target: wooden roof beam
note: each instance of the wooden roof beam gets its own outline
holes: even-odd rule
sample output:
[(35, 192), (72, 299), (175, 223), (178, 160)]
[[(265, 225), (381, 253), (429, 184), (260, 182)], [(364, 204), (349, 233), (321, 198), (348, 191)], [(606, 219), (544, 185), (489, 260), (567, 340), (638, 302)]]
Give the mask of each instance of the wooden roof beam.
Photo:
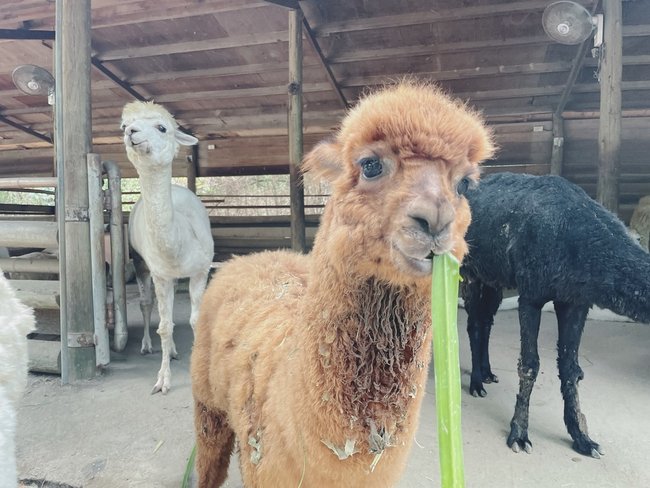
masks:
[(337, 99), (339, 100), (343, 108), (347, 108), (349, 105), (347, 100), (341, 89), (341, 88), (334, 75), (312, 29), (306, 17), (303, 15), (303, 30), (308, 41), (314, 50), (322, 66), (326, 73), (328, 81), (336, 95)]
[(3, 115), (0, 115), (0, 122), (15, 128), (19, 130), (51, 144), (53, 143), (52, 139), (48, 136), (34, 130), (29, 127), (20, 124), (16, 122), (9, 119)]
[(140, 101), (146, 101), (147, 97), (144, 96), (137, 91), (129, 82), (125, 81), (120, 78), (103, 64), (101, 60), (97, 59), (94, 55), (91, 59), (92, 66), (94, 67), (110, 80), (132, 96), (136, 99)]
[(0, 39), (25, 40), (53, 40), (55, 36), (54, 31), (48, 30), (32, 30), (21, 28), (19, 29), (0, 29)]

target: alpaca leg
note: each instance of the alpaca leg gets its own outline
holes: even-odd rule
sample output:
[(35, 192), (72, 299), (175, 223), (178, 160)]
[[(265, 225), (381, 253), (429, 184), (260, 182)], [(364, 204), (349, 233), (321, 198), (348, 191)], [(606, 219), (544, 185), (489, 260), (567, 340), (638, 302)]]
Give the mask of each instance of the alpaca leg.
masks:
[(215, 488), (220, 486), (226, 478), (234, 443), (234, 433), (230, 427), (225, 412), (211, 410), (203, 404), (195, 400), (194, 416), (196, 439), (196, 457), (195, 466), (198, 479), (198, 488)]
[(516, 452), (522, 449), (529, 453), (533, 448), (528, 436), (529, 404), (532, 391), (539, 369), (539, 358), (537, 344), (541, 315), (541, 306), (535, 305), (519, 297), (519, 313), (521, 344), (521, 349), (518, 367), (518, 372), (520, 380), (514, 415), (511, 421), (511, 430), (506, 444)]
[(489, 361), (489, 338), (494, 316), (501, 301), (501, 291), (485, 285), (478, 281), (468, 281), (464, 287), (463, 295), (465, 302), (465, 307), (468, 314), (468, 322), (467, 329), (469, 337), (472, 360), (472, 370), (469, 391), (473, 396), (485, 397), (487, 393), (482, 383), (498, 382), (498, 378), (492, 373)]
[(160, 319), (160, 321), (157, 332), (161, 339), (162, 357), (161, 366), (158, 374), (157, 381), (152, 390), (152, 394), (161, 391), (164, 395), (169, 391), (171, 375), (170, 366), (171, 353), (175, 348), (173, 342), (173, 320), (174, 280), (161, 278), (153, 276)]
[(190, 324), (193, 332), (198, 318), (201, 301), (206, 285), (208, 274), (208, 269), (204, 272), (200, 273), (190, 277), (189, 288), (191, 304), (191, 309)]
[(584, 378), (584, 374), (578, 363), (578, 352), (585, 321), (588, 313), (588, 307), (575, 306), (564, 303), (554, 303), (558, 322), (558, 366), (561, 383), (561, 390), (564, 401), (564, 421), (568, 431), (572, 438), (574, 450), (584, 455), (600, 458), (603, 453), (599, 445), (589, 438), (586, 419), (580, 408), (578, 390), (578, 382)]
[(143, 316), (144, 330), (141, 348), (141, 354), (152, 353), (152, 344), (150, 334), (151, 315), (153, 307), (153, 294), (151, 274), (144, 260), (136, 253), (134, 256), (134, 264), (140, 297), (140, 308)]
[(487, 394), (483, 386), (482, 380), (481, 363), (481, 344), (482, 334), (480, 320), (481, 283), (477, 281), (470, 281), (468, 280), (463, 287), (463, 296), (468, 317), (467, 322), (467, 329), (470, 345), (472, 364), (472, 368), (470, 380), (469, 391), (471, 395), (483, 397)]
[(493, 288), (484, 284), (483, 289), (482, 310), (481, 312), (483, 319), (482, 327), (483, 333), (481, 340), (481, 348), (480, 352), (481, 362), (482, 381), (485, 383), (498, 383), (498, 377), (492, 373), (489, 357), (489, 341), (492, 327), (494, 323), (494, 317), (502, 300), (502, 290)]

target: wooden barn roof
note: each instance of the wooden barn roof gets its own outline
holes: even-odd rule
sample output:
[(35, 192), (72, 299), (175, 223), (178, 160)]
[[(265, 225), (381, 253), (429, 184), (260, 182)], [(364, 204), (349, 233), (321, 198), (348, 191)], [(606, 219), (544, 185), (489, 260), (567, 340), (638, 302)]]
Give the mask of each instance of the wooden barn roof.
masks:
[[(542, 11), (551, 1), (533, 0), (435, 0), (311, 0), (299, 2), (304, 14), (304, 105), (305, 149), (334, 130), (347, 105), (353, 103), (363, 90), (409, 74), (435, 80), (452, 93), (484, 111), (496, 131), (501, 150), (494, 166), (547, 174), (552, 146), (552, 114), (562, 103), (566, 120), (577, 120), (566, 128), (577, 144), (566, 149), (581, 152), (580, 141), (592, 140), (599, 106), (599, 86), (596, 79), (597, 61), (578, 47), (551, 42), (542, 29)], [(122, 106), (136, 96), (163, 103), (199, 140), (198, 176), (287, 172), (288, 165), (287, 118), (288, 42), (288, 12), (284, 5), (294, 5), (294, 0), (92, 0), (92, 106), (94, 151), (119, 162), (126, 177), (135, 175), (125, 157), (118, 123)], [(15, 67), (29, 62), (53, 71), (54, 2), (50, 0), (4, 0), (0, 6), (0, 175), (53, 175), (52, 110), (44, 96), (27, 96), (14, 86), (11, 74)], [(647, 138), (647, 122), (641, 126), (636, 118), (650, 115), (650, 5), (641, 0), (623, 2), (623, 89), (624, 132)], [(176, 174), (185, 174), (186, 158), (180, 157)], [(592, 0), (580, 1), (588, 10), (599, 10)], [(577, 73), (575, 83), (569, 83), (573, 66)], [(580, 165), (575, 163), (576, 179), (580, 176)], [(11, 39), (20, 36), (44, 39)]]

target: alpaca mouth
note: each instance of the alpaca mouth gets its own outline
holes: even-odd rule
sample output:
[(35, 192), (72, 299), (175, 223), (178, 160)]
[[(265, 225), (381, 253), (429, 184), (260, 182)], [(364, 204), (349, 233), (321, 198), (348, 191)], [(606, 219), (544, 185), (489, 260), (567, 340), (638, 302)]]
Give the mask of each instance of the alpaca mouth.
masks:
[(400, 257), (399, 261), (402, 268), (406, 268), (406, 271), (413, 275), (424, 276), (432, 274), (433, 258), (436, 254), (432, 249), (423, 257), (418, 257), (404, 251), (397, 246), (393, 246), (394, 249)]

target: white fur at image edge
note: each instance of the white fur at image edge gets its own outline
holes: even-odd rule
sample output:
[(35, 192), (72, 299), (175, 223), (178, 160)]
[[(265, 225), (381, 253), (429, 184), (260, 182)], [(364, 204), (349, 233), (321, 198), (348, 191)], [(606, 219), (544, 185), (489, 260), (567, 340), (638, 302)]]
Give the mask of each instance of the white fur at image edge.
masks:
[(32, 309), (22, 304), (17, 298), (9, 283), (0, 269), (0, 445), (0, 486), (4, 488), (13, 488), (17, 486), (15, 451), (16, 410), (25, 386), (27, 373), (27, 340), (26, 336), (34, 327), (34, 317)]

